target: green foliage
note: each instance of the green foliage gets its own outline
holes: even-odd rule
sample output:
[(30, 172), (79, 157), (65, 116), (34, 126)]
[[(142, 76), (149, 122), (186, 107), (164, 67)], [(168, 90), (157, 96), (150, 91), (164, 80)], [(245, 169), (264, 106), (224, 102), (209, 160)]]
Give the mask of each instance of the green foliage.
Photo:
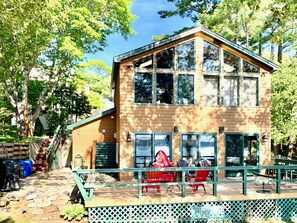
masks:
[(272, 90), (271, 106), (272, 124), (272, 137), (276, 145), (282, 143), (287, 144), (296, 142), (297, 132), (297, 75), (296, 76), (297, 68), (297, 58), (295, 57), (285, 62), (277, 72), (272, 75)]
[[(107, 38), (110, 34), (119, 33), (125, 38), (133, 34), (131, 24), (135, 17), (130, 13), (132, 0), (104, 0), (100, 1), (92, 0), (83, 0), (79, 1), (67, 0), (62, 1), (58, 0), (20, 0), (16, 1), (0, 1), (1, 14), (0, 15), (0, 74), (0, 89), (4, 89), (6, 96), (14, 111), (18, 117), (23, 116), (23, 121), (19, 121), (17, 127), (21, 137), (27, 137), (33, 134), (36, 121), (42, 109), (41, 108), (50, 98), (55, 90), (73, 74), (73, 70), (84, 58), (85, 54), (95, 53), (103, 49), (106, 45)], [(32, 102), (27, 91), (31, 88), (42, 90), (39, 94), (33, 95)], [(34, 114), (31, 120), (28, 117), (28, 103), (34, 106)], [(38, 86), (29, 87), (33, 84), (32, 79), (36, 79), (44, 81), (41, 88)]]
[(98, 108), (103, 109), (105, 108), (104, 99), (111, 99), (110, 92), (111, 73), (111, 69), (104, 62), (97, 60), (91, 60), (80, 65), (75, 74), (73, 80), (74, 83), (77, 87), (77, 92), (84, 93), (87, 97), (90, 104), (92, 108)]
[(84, 93), (79, 93), (81, 94), (76, 93), (76, 87), (72, 84), (69, 86), (63, 85), (55, 91), (53, 96), (49, 102), (48, 105), (49, 108), (46, 115), (49, 128), (49, 134), (53, 134), (58, 125), (70, 123), (77, 121), (77, 117), (81, 117), (81, 116), (90, 114), (91, 108), (89, 101)]
[(65, 207), (61, 213), (61, 216), (63, 216), (65, 220), (71, 221), (73, 219), (80, 221), (84, 216), (88, 214), (87, 210), (85, 208), (82, 204), (73, 204)]
[(175, 4), (176, 10), (163, 10), (158, 12), (161, 18), (166, 18), (178, 15), (182, 17), (186, 17), (191, 18), (192, 22), (197, 22), (198, 20), (197, 14), (198, 15), (204, 12), (208, 13), (212, 13), (215, 8), (219, 4), (220, 0), (167, 0), (168, 2), (172, 2)]

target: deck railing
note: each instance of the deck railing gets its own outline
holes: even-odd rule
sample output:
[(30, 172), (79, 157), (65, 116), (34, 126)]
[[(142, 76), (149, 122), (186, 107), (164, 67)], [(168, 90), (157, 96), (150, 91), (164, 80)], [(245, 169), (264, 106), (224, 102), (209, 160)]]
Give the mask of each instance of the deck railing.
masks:
[[(94, 189), (100, 187), (138, 187), (138, 198), (142, 198), (142, 187), (148, 185), (159, 185), (163, 186), (178, 185), (181, 187), (181, 196), (186, 197), (186, 185), (197, 184), (196, 182), (192, 182), (186, 181), (186, 173), (189, 171), (194, 171), (201, 170), (201, 167), (171, 167), (169, 168), (137, 168), (115, 169), (81, 169), (73, 170), (73, 176), (84, 200), (88, 201), (92, 200)], [(216, 197), (218, 192), (217, 188), (219, 184), (237, 184), (242, 187), (242, 194), (247, 196), (248, 183), (270, 183), (275, 184), (275, 189), (276, 193), (281, 194), (281, 182), (289, 183), (297, 182), (296, 172), (297, 174), (297, 165), (282, 165), (283, 161), (275, 162), (281, 165), (265, 166), (240, 166), (218, 167), (203, 167), (204, 170), (210, 170), (213, 179), (198, 183), (209, 184), (212, 184), (212, 195)], [(129, 173), (137, 176), (137, 183), (113, 183), (95, 184), (86, 181), (88, 175), (97, 173), (106, 174), (117, 173), (115, 174), (124, 173)], [(142, 183), (142, 179), (147, 171), (158, 171), (181, 172), (181, 178), (179, 182), (157, 183)], [(241, 174), (239, 177), (231, 177), (227, 180), (226, 178), (218, 178), (218, 172), (230, 170)], [(261, 179), (253, 178), (247, 176), (261, 176)]]

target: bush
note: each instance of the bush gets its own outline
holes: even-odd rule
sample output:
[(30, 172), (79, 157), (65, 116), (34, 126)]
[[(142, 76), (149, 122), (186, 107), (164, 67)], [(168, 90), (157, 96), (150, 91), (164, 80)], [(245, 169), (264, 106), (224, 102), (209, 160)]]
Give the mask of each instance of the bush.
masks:
[(74, 205), (69, 205), (65, 207), (61, 213), (61, 216), (63, 216), (65, 220), (71, 221), (73, 219), (80, 221), (84, 216), (88, 214), (87, 210), (85, 208), (82, 204), (72, 204)]

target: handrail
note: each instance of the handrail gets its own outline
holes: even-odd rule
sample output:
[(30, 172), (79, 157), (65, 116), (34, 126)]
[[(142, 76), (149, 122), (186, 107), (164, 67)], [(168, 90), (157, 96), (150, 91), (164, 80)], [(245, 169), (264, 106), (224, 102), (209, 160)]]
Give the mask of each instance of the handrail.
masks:
[(59, 125), (55, 131), (52, 139), (47, 149), (46, 153), (49, 154), (56, 144), (56, 142), (60, 134), (61, 130), (61, 125)]
[[(199, 183), (200, 182), (186, 182), (185, 179), (186, 172), (190, 171), (194, 171), (201, 170), (201, 167), (172, 167), (168, 168), (136, 168), (114, 169), (83, 169), (73, 170), (72, 174), (81, 193), (85, 201), (91, 201), (93, 194), (89, 191), (93, 192), (94, 188), (101, 187), (126, 187), (133, 186), (138, 187), (138, 198), (140, 199), (142, 196), (142, 186), (151, 185), (168, 185), (166, 186), (175, 185), (181, 185), (182, 197), (186, 197), (186, 186)], [(293, 182), (297, 181), (297, 179), (282, 179), (282, 171), (297, 171), (297, 166), (273, 165), (275, 166), (243, 166), (221, 167), (223, 166), (215, 167), (203, 167), (203, 170), (209, 170), (213, 172), (213, 177), (212, 181), (205, 181), (200, 183), (213, 184), (213, 196), (217, 196), (217, 186), (220, 184), (233, 184), (235, 183), (242, 184), (242, 194), (247, 196), (247, 191), (248, 183), (259, 182), (255, 179), (247, 179), (248, 174), (252, 174), (252, 172), (256, 172), (264, 169), (276, 173), (276, 177), (265, 180), (265, 182), (276, 182), (276, 193), (281, 194), (281, 182)], [(92, 185), (81, 181), (80, 175), (85, 174), (93, 174), (96, 173), (138, 173), (137, 183), (118, 184), (114, 184), (106, 183), (98, 185)], [(183, 174), (180, 182), (156, 183), (142, 183), (141, 180), (144, 173), (150, 171), (165, 171), (174, 172), (179, 171)], [(242, 171), (241, 179), (236, 178), (231, 180), (222, 180), (218, 179), (218, 171), (225, 171), (227, 170), (233, 170)]]

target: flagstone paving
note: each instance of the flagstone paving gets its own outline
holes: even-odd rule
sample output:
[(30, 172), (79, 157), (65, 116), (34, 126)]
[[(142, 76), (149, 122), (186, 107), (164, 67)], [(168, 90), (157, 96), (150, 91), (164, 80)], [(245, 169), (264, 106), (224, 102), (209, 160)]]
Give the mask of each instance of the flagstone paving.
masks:
[[(39, 172), (25, 178), (21, 179), (21, 189), (18, 191), (4, 192), (0, 192), (0, 222), (11, 223), (44, 223), (48, 222), (55, 223), (66, 223), (60, 215), (60, 214), (64, 207), (71, 204), (70, 195), (75, 184), (70, 168), (62, 168), (64, 169), (55, 170), (45, 173)], [(86, 218), (79, 222), (87, 222)], [(72, 222), (77, 222), (73, 220)]]

